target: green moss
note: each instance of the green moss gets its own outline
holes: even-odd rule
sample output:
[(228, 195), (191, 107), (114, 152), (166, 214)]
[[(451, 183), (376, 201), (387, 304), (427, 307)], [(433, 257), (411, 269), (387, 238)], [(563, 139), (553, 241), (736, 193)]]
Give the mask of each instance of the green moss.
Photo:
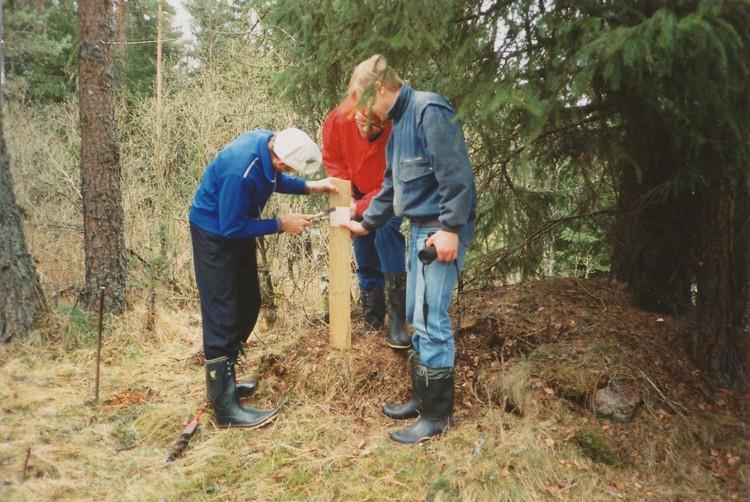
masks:
[(588, 429), (579, 431), (575, 434), (574, 439), (585, 455), (595, 462), (614, 466), (617, 462), (617, 455), (606, 438), (600, 433), (596, 431)]

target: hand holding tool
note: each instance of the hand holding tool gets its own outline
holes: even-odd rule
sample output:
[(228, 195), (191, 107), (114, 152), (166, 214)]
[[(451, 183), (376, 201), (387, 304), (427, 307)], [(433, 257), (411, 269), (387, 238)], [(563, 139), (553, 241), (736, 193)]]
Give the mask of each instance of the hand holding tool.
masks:
[(320, 212), (313, 215), (310, 219), (311, 222), (315, 222), (321, 220), (322, 220), (327, 216), (334, 212), (336, 208), (334, 207), (330, 207), (325, 210)]

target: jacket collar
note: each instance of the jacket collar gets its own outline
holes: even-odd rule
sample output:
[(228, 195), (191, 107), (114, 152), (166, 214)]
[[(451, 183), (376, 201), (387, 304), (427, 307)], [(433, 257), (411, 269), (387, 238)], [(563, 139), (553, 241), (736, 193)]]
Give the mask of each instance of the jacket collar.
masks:
[(403, 84), (400, 89), (399, 94), (396, 101), (391, 109), (388, 113), (388, 117), (394, 121), (398, 121), (403, 114), (410, 100), (413, 90), (411, 86), (407, 84)]
[(269, 148), (269, 142), (275, 135), (269, 131), (264, 131), (264, 134), (259, 144), (258, 154), (260, 158), (263, 173), (268, 182), (273, 183), (276, 178), (276, 171), (273, 166)]

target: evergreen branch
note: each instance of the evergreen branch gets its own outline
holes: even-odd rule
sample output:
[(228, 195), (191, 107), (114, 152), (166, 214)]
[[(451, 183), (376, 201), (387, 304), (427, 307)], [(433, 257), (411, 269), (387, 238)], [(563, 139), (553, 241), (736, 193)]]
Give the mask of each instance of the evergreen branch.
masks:
[[(516, 192), (529, 191), (525, 189), (519, 188), (512, 181), (508, 172), (507, 167), (510, 161), (530, 146), (534, 145), (547, 138), (554, 135), (572, 130), (589, 123), (597, 121), (599, 118), (597, 114), (586, 118), (580, 121), (542, 132), (538, 137), (532, 140), (529, 144), (518, 147), (511, 152), (504, 158), (500, 162), (500, 174), (511, 189)], [(489, 183), (493, 181), (496, 176), (492, 176), (486, 181)], [(597, 107), (590, 107), (586, 112), (597, 110)], [(588, 107), (582, 107), (583, 110)]]
[[(122, 42), (118, 41), (109, 41), (99, 40), (99, 43), (106, 45), (139, 45), (154, 44), (159, 42), (158, 38), (151, 40), (143, 40)], [(168, 42), (179, 41), (183, 39), (183, 37), (176, 38), (164, 38), (159, 41), (163, 42)]]
[[(479, 260), (480, 265), (484, 264), (488, 261), (493, 260), (490, 264), (485, 266), (480, 273), (473, 277), (486, 277), (492, 270), (492, 269), (511, 256), (517, 253), (565, 223), (579, 219), (590, 218), (598, 216), (616, 214), (624, 212), (623, 210), (614, 208), (603, 209), (584, 213), (571, 214), (558, 218), (547, 221), (542, 227), (533, 232), (521, 242), (512, 246), (507, 246), (490, 254), (486, 255)], [(473, 278), (472, 279), (466, 282), (471, 282)]]

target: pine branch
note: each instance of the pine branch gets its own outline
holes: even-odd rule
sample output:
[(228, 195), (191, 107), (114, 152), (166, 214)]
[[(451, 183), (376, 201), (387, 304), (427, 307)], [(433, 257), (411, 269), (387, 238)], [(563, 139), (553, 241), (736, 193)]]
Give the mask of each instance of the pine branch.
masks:
[(472, 282), (475, 277), (485, 277), (491, 273), (492, 269), (511, 256), (519, 252), (531, 244), (549, 233), (565, 223), (576, 220), (604, 215), (608, 215), (621, 213), (624, 211), (614, 208), (607, 208), (584, 213), (572, 214), (548, 221), (540, 228), (533, 232), (522, 241), (520, 243), (502, 248), (479, 259), (478, 265), (483, 267), (480, 273), (474, 275), (474, 277), (466, 282)]

